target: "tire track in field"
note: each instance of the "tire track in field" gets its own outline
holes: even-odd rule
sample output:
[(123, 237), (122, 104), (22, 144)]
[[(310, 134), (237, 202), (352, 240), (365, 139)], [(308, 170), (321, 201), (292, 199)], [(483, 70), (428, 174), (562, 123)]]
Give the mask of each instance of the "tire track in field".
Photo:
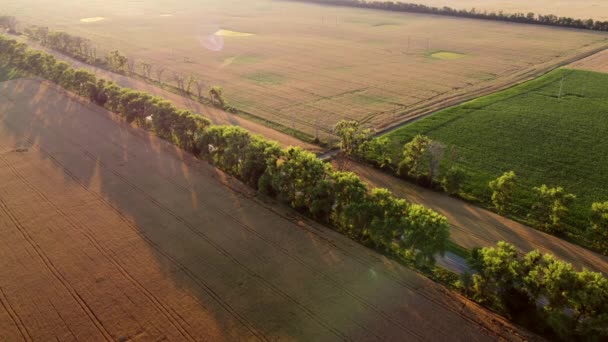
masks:
[(63, 286), (86, 314), (97, 329), (99, 333), (103, 336), (106, 341), (111, 341), (113, 340), (111, 335), (103, 325), (99, 319), (79, 294), (70, 285), (57, 269), (52, 262), (44, 252), (31, 237), (26, 230), (12, 213), (4, 201), (0, 197), (0, 208), (12, 222), (27, 242), (35, 251), (40, 259), (51, 273)]
[[(255, 336), (264, 341), (269, 340), (260, 332), (247, 320), (243, 317), (233, 308), (220, 297), (208, 284), (193, 273), (184, 265), (165, 252), (161, 247), (150, 239), (137, 228), (137, 224), (133, 222), (122, 214), (120, 210), (107, 201), (97, 193), (89, 190), (80, 180), (80, 179), (65, 167), (53, 156), (41, 147), (37, 145), (40, 152), (44, 154), (67, 175), (77, 184), (95, 198), (107, 205), (118, 217), (122, 221), (135, 233), (146, 242), (160, 254), (173, 263), (177, 269), (183, 272), (195, 283), (221, 306), (225, 310), (239, 322), (244, 326)], [(27, 141), (33, 145), (33, 141), (28, 138)], [(0, 205), (2, 200), (0, 199)], [(5, 124), (10, 125), (5, 122)]]
[(11, 318), (12, 321), (25, 341), (33, 341), (33, 340), (26, 326), (16, 312), (12, 307), (1, 286), (0, 289), (0, 302), (4, 308)]
[(48, 301), (51, 306), (55, 311), (70, 333), (74, 338), (75, 341), (78, 341), (78, 339), (72, 330), (69, 325), (63, 317), (60, 312), (55, 306), (50, 299)]
[(0, 160), (2, 160), (13, 173), (17, 177), (33, 192), (50, 206), (73, 228), (75, 232), (81, 232), (91, 243), (110, 263), (114, 265), (119, 272), (153, 304), (156, 308), (180, 333), (186, 340), (195, 341), (195, 338), (189, 334), (187, 330), (182, 325), (171, 313), (169, 309), (140, 283), (129, 274), (119, 262), (116, 257), (99, 243), (90, 232), (85, 232), (85, 225), (79, 225), (67, 214), (54, 203), (38, 188), (30, 182), (12, 165), (4, 157), (0, 156)]

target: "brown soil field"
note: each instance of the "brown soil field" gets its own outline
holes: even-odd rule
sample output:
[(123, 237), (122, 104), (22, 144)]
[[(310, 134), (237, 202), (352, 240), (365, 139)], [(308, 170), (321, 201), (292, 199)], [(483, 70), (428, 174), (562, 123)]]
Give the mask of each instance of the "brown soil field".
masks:
[(573, 63), (568, 66), (568, 68), (586, 70), (600, 72), (604, 73), (608, 73), (608, 49), (593, 55), (581, 60)]
[(187, 340), (349, 340), (518, 341), (538, 339), (494, 314), (406, 268), (267, 199), (259, 198), (241, 183), (146, 132), (132, 128), (108, 112), (44, 82), (21, 79), (0, 84), (0, 340), (168, 341)]
[(608, 1), (604, 0), (593, 0), (589, 1), (573, 0), (537, 0), (533, 1), (517, 0), (416, 0), (411, 2), (440, 7), (447, 6), (459, 9), (469, 9), (474, 8), (479, 11), (492, 11), (497, 12), (502, 11), (506, 13), (526, 13), (530, 12), (547, 15), (551, 14), (579, 19), (586, 19), (590, 18), (603, 21), (608, 20)]
[[(489, 21), (380, 11), (265, 0), (255, 1), (183, 0), (159, 3), (90, 0), (78, 2), (58, 1), (49, 9), (44, 0), (23, 0), (6, 4), (3, 10), (28, 22), (45, 25), (90, 39), (99, 47), (98, 54), (117, 48), (134, 60), (167, 66), (169, 78), (175, 71), (184, 75), (195, 75), (209, 85), (222, 84), (230, 103), (255, 115), (328, 140), (330, 128), (341, 119), (357, 119), (374, 128), (383, 128), (419, 115), (423, 112), (495, 90), (538, 75), (563, 62), (608, 44), (606, 33)], [(83, 23), (81, 18), (104, 17), (101, 21)], [(436, 58), (441, 51), (461, 58)]]
[(548, 234), (542, 232), (458, 199), (417, 186), (375, 169), (355, 162), (349, 162), (346, 167), (351, 171), (355, 172), (363, 179), (373, 186), (386, 188), (390, 190), (396, 195), (413, 202), (421, 204), (435, 210), (448, 218), (451, 226), (451, 239), (457, 244), (466, 248), (471, 248), (483, 246), (495, 246), (498, 241), (505, 241), (511, 243), (523, 253), (535, 250), (552, 254), (561, 259), (572, 264), (578, 269), (586, 268), (608, 274), (608, 258), (584, 248)]

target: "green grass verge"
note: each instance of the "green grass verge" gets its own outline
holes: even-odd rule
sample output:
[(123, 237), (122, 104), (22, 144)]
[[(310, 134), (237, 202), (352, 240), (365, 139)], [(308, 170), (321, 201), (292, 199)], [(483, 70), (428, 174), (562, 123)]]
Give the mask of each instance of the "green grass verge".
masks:
[[(457, 147), (458, 164), (470, 173), (467, 190), (473, 198), (485, 204), (489, 204), (488, 182), (506, 171), (513, 170), (517, 173), (520, 186), (517, 191), (514, 206), (514, 216), (523, 220), (533, 201), (532, 187), (544, 184), (551, 186), (561, 186), (578, 196), (566, 223), (577, 227), (572, 234), (575, 240), (582, 240), (581, 232), (587, 227), (591, 203), (608, 200), (608, 74), (562, 69), (558, 69), (542, 77), (494, 94), (477, 99), (442, 111), (385, 135), (396, 145), (395, 160), (400, 160), (400, 148), (417, 134), (424, 134), (447, 145)], [(441, 165), (444, 170), (448, 165)]]

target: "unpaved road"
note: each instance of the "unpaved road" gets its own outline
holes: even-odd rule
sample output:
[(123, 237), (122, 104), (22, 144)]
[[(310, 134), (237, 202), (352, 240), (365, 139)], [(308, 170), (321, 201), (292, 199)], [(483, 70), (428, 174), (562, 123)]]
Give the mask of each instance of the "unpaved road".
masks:
[(583, 267), (608, 274), (608, 257), (603, 256), (576, 245), (534, 229), (460, 200), (412, 184), (365, 165), (349, 161), (347, 168), (351, 171), (356, 172), (360, 177), (373, 186), (386, 188), (392, 191), (395, 195), (423, 205), (435, 210), (448, 218), (451, 225), (451, 239), (457, 244), (466, 248), (495, 245), (499, 241), (506, 241), (514, 245), (521, 251), (526, 252), (536, 249), (546, 253), (550, 253), (563, 260), (573, 264), (579, 269)]
[[(214, 124), (221, 125), (235, 125), (240, 126), (255, 134), (257, 134), (278, 142), (284, 147), (291, 146), (299, 146), (311, 152), (320, 152), (322, 149), (318, 146), (306, 143), (290, 135), (280, 132), (258, 123), (251, 121), (239, 116), (211, 106), (207, 106), (193, 100), (160, 88), (154, 85), (141, 80), (126, 76), (121, 75), (83, 63), (61, 53), (43, 46), (33, 41), (22, 38), (16, 38), (26, 43), (33, 48), (55, 55), (59, 59), (68, 62), (73, 67), (86, 69), (94, 73), (97, 77), (112, 81), (120, 86), (147, 92), (154, 95), (160, 96), (172, 102), (180, 109), (188, 109), (201, 114), (210, 119)], [(168, 74), (163, 77), (168, 78), (173, 77)]]
[(108, 113), (51, 85), (30, 79), (0, 83), (0, 263), (0, 340), (120, 341), (255, 340), (381, 340), (484, 341), (537, 339), (500, 318), (410, 270), (367, 249), (334, 232), (298, 216), (294, 212), (265, 199), (256, 198), (250, 190), (219, 171), (140, 129), (133, 129)]

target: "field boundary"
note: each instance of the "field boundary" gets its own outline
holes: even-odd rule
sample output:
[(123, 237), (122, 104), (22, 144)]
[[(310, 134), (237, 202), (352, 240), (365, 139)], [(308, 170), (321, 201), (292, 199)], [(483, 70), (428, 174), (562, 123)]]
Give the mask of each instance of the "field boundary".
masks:
[(608, 42), (606, 45), (572, 57), (536, 71), (534, 70), (523, 73), (522, 76), (516, 79), (512, 82), (500, 85), (488, 86), (479, 90), (480, 91), (465, 94), (455, 95), (450, 98), (429, 103), (426, 109), (422, 108), (418, 110), (415, 107), (412, 111), (406, 110), (396, 115), (407, 114), (402, 120), (398, 120), (391, 124), (387, 125), (376, 132), (375, 137), (379, 137), (414, 122), (422, 119), (449, 108), (461, 105), (474, 99), (509, 89), (529, 81), (543, 76), (555, 70), (604, 51), (608, 50)]

